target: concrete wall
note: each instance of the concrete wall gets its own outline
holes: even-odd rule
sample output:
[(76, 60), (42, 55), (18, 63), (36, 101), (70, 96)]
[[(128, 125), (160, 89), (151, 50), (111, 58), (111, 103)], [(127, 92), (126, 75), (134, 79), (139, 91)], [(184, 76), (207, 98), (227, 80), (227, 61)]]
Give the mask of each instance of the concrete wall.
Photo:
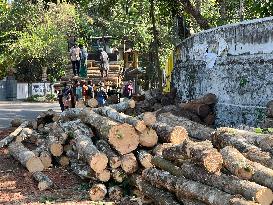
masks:
[(209, 92), (214, 93), (218, 96), (218, 103), (216, 108), (217, 114), (217, 125), (237, 126), (241, 124), (246, 124), (252, 126), (258, 126), (265, 116), (265, 107), (267, 102), (273, 98), (273, 17), (260, 19), (250, 21), (242, 22), (238, 24), (227, 25), (199, 33), (187, 39), (178, 46), (175, 59), (175, 66), (172, 77), (172, 83), (178, 90), (178, 94), (181, 99), (188, 100), (201, 96)]

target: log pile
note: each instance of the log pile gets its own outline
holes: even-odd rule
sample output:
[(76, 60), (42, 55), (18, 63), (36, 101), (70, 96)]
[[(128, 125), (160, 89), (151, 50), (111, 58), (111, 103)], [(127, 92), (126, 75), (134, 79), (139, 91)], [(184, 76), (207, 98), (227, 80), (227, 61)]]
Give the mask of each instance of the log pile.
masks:
[[(50, 111), (42, 113), (37, 119), (30, 122), (24, 122), (12, 133), (0, 142), (0, 146), (8, 146), (10, 155), (17, 160), (27, 169), (31, 172), (40, 190), (54, 188), (54, 182), (42, 172), (51, 167), (61, 166), (79, 176), (79, 180), (90, 181), (89, 197), (93, 201), (110, 201), (120, 204), (191, 204), (232, 205), (270, 205), (273, 201), (273, 164), (272, 153), (273, 137), (268, 134), (261, 134), (229, 128), (220, 128), (216, 130), (179, 115), (174, 115), (170, 106), (163, 107), (160, 111), (144, 113), (136, 117), (125, 115), (127, 109), (134, 109), (135, 102), (133, 100), (99, 108), (69, 109), (60, 114)], [(207, 97), (192, 102), (202, 104), (215, 102), (213, 97)], [(197, 109), (193, 109), (196, 115), (205, 116), (206, 110), (200, 107)], [(36, 145), (29, 148), (28, 144)]]

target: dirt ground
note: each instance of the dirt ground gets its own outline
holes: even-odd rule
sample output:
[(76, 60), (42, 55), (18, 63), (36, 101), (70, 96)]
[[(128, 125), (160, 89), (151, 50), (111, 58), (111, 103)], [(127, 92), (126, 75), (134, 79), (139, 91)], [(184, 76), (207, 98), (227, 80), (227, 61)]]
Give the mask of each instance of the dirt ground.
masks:
[[(56, 204), (61, 204), (70, 205), (77, 204), (82, 205), (89, 204), (96, 204), (100, 205), (105, 204), (114, 204), (112, 203), (101, 203), (103, 202), (96, 203), (88, 200), (88, 193), (89, 183), (82, 180), (67, 170), (62, 168), (53, 168), (44, 172), (46, 174), (52, 179), (55, 184), (51, 190), (45, 191), (41, 191), (37, 188), (37, 184), (32, 178), (30, 173), (17, 161), (11, 157), (8, 153), (7, 148), (2, 148), (0, 151), (0, 204), (9, 205), (13, 205), (17, 204), (24, 205)], [(0, 140), (6, 136), (14, 129), (9, 128), (7, 129), (0, 129)]]

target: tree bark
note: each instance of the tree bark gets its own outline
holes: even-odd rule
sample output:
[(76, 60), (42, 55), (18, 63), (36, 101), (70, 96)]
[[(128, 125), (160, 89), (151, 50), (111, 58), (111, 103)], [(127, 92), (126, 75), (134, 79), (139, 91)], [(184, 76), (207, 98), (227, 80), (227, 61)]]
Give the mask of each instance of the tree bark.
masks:
[(137, 153), (137, 158), (141, 165), (145, 168), (149, 168), (153, 167), (153, 164), (151, 163), (152, 157), (153, 156), (144, 150), (138, 150)]
[(22, 142), (29, 138), (32, 134), (33, 130), (29, 128), (23, 128), (20, 133), (20, 134), (16, 136), (16, 142)]
[(188, 134), (186, 129), (184, 127), (178, 126), (172, 126), (165, 123), (160, 122), (156, 122), (156, 123), (152, 125), (152, 127), (156, 132), (158, 136), (158, 141), (162, 143), (168, 143), (179, 144), (183, 142), (184, 140), (188, 138)]
[(118, 112), (124, 112), (128, 109), (131, 108), (135, 108), (135, 101), (133, 100), (124, 100), (123, 102), (116, 104), (109, 105), (109, 107), (113, 108), (114, 109)]
[(273, 160), (270, 153), (261, 151), (261, 149), (253, 145), (249, 144), (245, 138), (227, 133), (226, 132), (222, 132), (221, 129), (216, 132), (215, 133), (213, 137), (213, 143), (216, 148), (221, 149), (227, 146), (232, 146), (239, 150), (246, 158), (252, 161), (257, 162), (271, 169), (273, 169)]
[(218, 174), (211, 174), (206, 172), (205, 170), (194, 164), (185, 162), (179, 168), (170, 162), (160, 157), (154, 157), (151, 162), (157, 167), (163, 170), (167, 171), (171, 174), (178, 177), (184, 177), (219, 189), (230, 194), (234, 195), (239, 194), (248, 200), (254, 200), (259, 203), (265, 205), (270, 205), (273, 199), (273, 195), (272, 191), (268, 188), (247, 180), (243, 180), (233, 176), (222, 174), (224, 173)]
[(120, 113), (118, 112), (114, 109), (110, 107), (105, 106), (97, 109), (93, 109), (93, 111), (97, 113), (107, 117), (115, 121), (122, 123), (126, 123), (130, 125), (134, 126), (137, 131), (142, 132), (146, 129), (146, 126), (142, 120), (138, 120), (138, 119), (128, 115), (123, 114), (125, 113)]
[(194, 142), (190, 140), (185, 140), (182, 144), (171, 147), (164, 150), (163, 150), (162, 154), (164, 158), (169, 160), (186, 159), (190, 159), (196, 162), (205, 168), (208, 172), (212, 173), (219, 172), (222, 167), (223, 161), (221, 154), (214, 148), (210, 141), (196, 142)]
[(202, 118), (203, 118), (207, 117), (210, 112), (210, 107), (208, 105), (199, 103), (194, 103), (188, 102), (190, 103), (183, 103), (179, 105), (181, 109), (187, 110), (193, 113), (198, 115)]
[(24, 128), (30, 123), (27, 121), (23, 122), (22, 124), (6, 137), (0, 141), (0, 148), (1, 148), (10, 144), (15, 138), (15, 137), (19, 135), (23, 128)]
[(10, 144), (8, 149), (10, 154), (24, 166), (29, 170), (29, 172), (43, 171), (44, 167), (40, 159), (31, 151), (25, 147), (23, 147), (25, 146), (21, 143), (14, 142)]
[(130, 154), (123, 155), (121, 161), (121, 167), (126, 173), (131, 174), (137, 171), (138, 167), (138, 163), (136, 158), (134, 154), (132, 153), (128, 153)]
[(139, 143), (139, 137), (134, 128), (130, 125), (126, 124), (127, 123), (122, 124), (112, 121), (105, 117), (99, 115), (92, 111), (89, 112), (85, 110), (82, 115), (82, 121), (94, 127), (97, 133), (101, 139), (103, 139), (107, 140), (109, 144), (121, 154), (126, 154), (136, 149)]
[(123, 189), (121, 187), (117, 186), (113, 186), (111, 187), (110, 187), (108, 191), (109, 199), (112, 201), (116, 202), (120, 201), (123, 196)]
[(63, 122), (68, 121), (72, 121), (80, 118), (81, 110), (82, 109), (76, 108), (71, 108), (66, 110), (60, 114), (60, 120)]
[(53, 118), (56, 114), (57, 116), (57, 113), (51, 109), (50, 109), (47, 111), (41, 112), (37, 118), (37, 122), (38, 126), (41, 124), (45, 125), (46, 124), (51, 123), (53, 122)]
[(109, 159), (109, 163), (110, 167), (115, 168), (116, 168), (120, 167), (121, 163), (120, 155), (119, 157), (118, 155), (105, 140), (99, 140), (98, 142), (97, 140), (96, 146), (98, 149), (99, 150), (107, 155), (108, 159)]
[(43, 191), (48, 189), (52, 187), (53, 186), (53, 182), (52, 181), (48, 176), (43, 173), (39, 171), (35, 172), (34, 172), (32, 176), (33, 176), (33, 177), (38, 183), (38, 187), (40, 191)]
[(177, 196), (185, 196), (186, 198), (190, 198), (204, 202), (208, 204), (217, 205), (226, 205), (235, 204), (232, 202), (236, 200), (236, 204), (241, 205), (246, 204), (251, 205), (258, 204), (253, 202), (242, 200), (244, 199), (238, 199), (237, 196), (228, 194), (219, 190), (203, 184), (183, 178), (182, 177), (178, 178), (169, 174), (168, 172), (165, 172), (152, 168), (143, 171), (142, 176), (145, 180), (147, 180), (152, 184), (165, 188), (171, 192), (175, 192)]
[(267, 187), (271, 189), (273, 189), (273, 170), (263, 166), (264, 165), (258, 164), (260, 163), (253, 162), (247, 159), (236, 149), (232, 147), (227, 146), (221, 150), (221, 153), (223, 157), (224, 162), (224, 166), (233, 174), (241, 178), (245, 179), (245, 178)]
[(178, 117), (170, 113), (161, 113), (157, 118), (157, 120), (173, 126), (180, 126), (184, 127), (187, 131), (189, 136), (196, 139), (200, 140), (204, 140), (211, 139), (212, 134), (214, 131), (213, 129), (187, 119), (183, 117)]
[(217, 103), (217, 96), (215, 94), (209, 93), (197, 99), (191, 101), (191, 103), (197, 103), (209, 105), (212, 105)]
[(100, 201), (104, 199), (107, 193), (107, 189), (105, 185), (103, 184), (94, 184), (89, 191), (89, 195), (91, 200), (94, 201)]
[(158, 138), (157, 134), (155, 130), (151, 128), (148, 128), (146, 129), (140, 134), (139, 139), (139, 144), (145, 147), (154, 147), (158, 142)]

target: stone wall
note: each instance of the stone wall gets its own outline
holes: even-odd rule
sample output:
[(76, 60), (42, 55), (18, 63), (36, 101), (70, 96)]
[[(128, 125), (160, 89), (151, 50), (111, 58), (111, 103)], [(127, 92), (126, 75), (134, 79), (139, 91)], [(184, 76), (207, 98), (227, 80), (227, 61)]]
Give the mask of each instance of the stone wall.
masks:
[(216, 107), (217, 117), (216, 124), (219, 126), (237, 126), (241, 124), (245, 124), (251, 126), (259, 126), (265, 115), (265, 107), (267, 102), (273, 99), (273, 17), (260, 19), (219, 27), (201, 32), (185, 40), (177, 48), (175, 60), (175, 66), (172, 77), (173, 86), (177, 88), (179, 97), (183, 100), (189, 100), (203, 95), (210, 92), (218, 95), (218, 103)]

